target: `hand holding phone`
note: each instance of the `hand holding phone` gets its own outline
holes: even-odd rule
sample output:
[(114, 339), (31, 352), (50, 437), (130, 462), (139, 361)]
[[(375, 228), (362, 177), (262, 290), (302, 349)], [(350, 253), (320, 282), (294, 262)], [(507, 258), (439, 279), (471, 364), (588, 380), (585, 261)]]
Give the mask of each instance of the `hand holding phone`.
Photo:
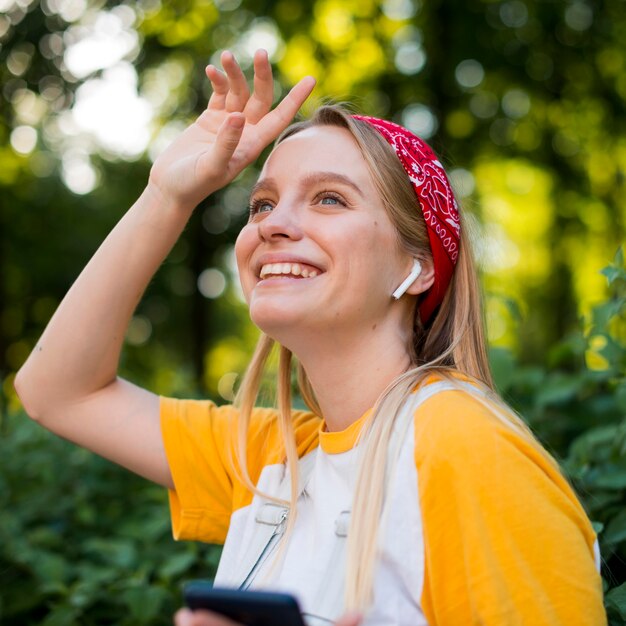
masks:
[(253, 591), (244, 591), (236, 589), (215, 588), (208, 582), (194, 581), (185, 585), (183, 592), (185, 603), (192, 610), (202, 609), (216, 613), (229, 619), (236, 623), (248, 626), (305, 626), (297, 600), (291, 595), (282, 593)]

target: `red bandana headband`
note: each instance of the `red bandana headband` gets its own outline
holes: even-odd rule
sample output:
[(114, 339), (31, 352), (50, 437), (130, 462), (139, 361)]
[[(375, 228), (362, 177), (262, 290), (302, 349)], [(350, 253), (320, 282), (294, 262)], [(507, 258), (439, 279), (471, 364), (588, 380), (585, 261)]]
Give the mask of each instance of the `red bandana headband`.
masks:
[(415, 191), (427, 226), (435, 273), (435, 281), (419, 305), (421, 321), (426, 324), (442, 301), (450, 283), (459, 252), (460, 224), (458, 208), (450, 183), (440, 162), (432, 150), (425, 142), (409, 131), (395, 123), (367, 116), (355, 115), (355, 119), (366, 122), (381, 134), (394, 150), (404, 168)]

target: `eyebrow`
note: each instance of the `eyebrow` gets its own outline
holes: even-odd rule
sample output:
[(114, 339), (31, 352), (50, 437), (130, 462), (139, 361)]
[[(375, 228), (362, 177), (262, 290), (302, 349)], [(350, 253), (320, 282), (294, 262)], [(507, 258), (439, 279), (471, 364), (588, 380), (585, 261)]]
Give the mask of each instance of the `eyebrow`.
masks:
[[(313, 172), (305, 176), (301, 182), (301, 187), (304, 188), (312, 186), (316, 184), (325, 183), (339, 183), (347, 186), (351, 188), (363, 198), (365, 198), (364, 194), (357, 184), (348, 177), (338, 173), (321, 171), (319, 172)], [(275, 191), (278, 186), (274, 178), (265, 178), (257, 182), (253, 187), (251, 191), (251, 197), (263, 190), (270, 190)]]

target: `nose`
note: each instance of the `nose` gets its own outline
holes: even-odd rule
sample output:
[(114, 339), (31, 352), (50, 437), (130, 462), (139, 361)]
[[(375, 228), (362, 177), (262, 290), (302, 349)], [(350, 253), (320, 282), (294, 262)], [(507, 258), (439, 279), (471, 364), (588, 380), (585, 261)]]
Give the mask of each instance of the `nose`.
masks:
[(302, 229), (294, 210), (280, 202), (275, 208), (258, 222), (258, 236), (261, 241), (266, 242), (277, 241), (287, 239), (297, 240), (303, 238)]

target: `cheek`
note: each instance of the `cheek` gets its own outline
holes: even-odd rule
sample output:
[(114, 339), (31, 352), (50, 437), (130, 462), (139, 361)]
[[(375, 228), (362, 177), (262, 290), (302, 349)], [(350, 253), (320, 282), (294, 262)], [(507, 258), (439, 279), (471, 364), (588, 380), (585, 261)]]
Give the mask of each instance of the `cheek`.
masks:
[(256, 246), (256, 234), (253, 230), (250, 225), (246, 225), (241, 230), (235, 242), (235, 254), (239, 270), (242, 271), (246, 263), (249, 259)]
[(237, 238), (235, 244), (235, 256), (241, 284), (246, 298), (248, 297), (247, 286), (250, 281), (250, 259), (256, 247), (258, 239), (253, 229), (249, 226), (244, 226)]
[(400, 253), (396, 235), (391, 225), (375, 220), (361, 228), (353, 230), (350, 259), (350, 266), (365, 276), (369, 275), (376, 283), (384, 284), (390, 280), (395, 280)]

